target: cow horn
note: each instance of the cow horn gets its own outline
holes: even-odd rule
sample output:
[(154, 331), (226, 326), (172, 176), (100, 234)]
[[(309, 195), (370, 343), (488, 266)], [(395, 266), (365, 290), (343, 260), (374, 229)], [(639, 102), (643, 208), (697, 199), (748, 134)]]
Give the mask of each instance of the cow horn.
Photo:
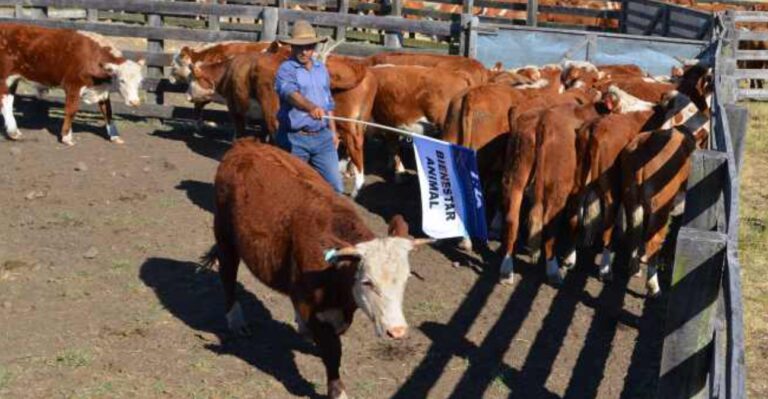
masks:
[(362, 255), (354, 246), (351, 246), (338, 249), (329, 249), (324, 252), (324, 257), (327, 262), (333, 262), (335, 258), (342, 256), (347, 256), (362, 257)]

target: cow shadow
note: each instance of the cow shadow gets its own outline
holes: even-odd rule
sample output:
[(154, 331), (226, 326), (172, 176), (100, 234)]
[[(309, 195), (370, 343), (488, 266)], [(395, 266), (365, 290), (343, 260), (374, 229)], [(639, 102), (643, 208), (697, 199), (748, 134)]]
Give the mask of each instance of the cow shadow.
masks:
[(199, 130), (191, 123), (181, 123), (170, 121), (166, 121), (163, 128), (154, 130), (150, 133), (152, 136), (169, 140), (182, 141), (193, 152), (204, 157), (219, 161), (232, 144), (232, 129), (207, 127)]
[[(39, 100), (28, 97), (16, 96), (14, 103), (14, 112), (18, 126), (22, 131), (27, 130), (46, 130), (50, 136), (58, 137), (62, 127), (63, 121), (62, 107), (56, 107), (44, 100)], [(82, 133), (92, 134), (100, 137), (106, 140), (107, 138), (103, 117), (98, 114), (79, 112), (73, 121), (72, 126), (72, 130), (75, 135)], [(26, 134), (21, 140), (36, 140)], [(57, 112), (50, 112), (55, 109)]]
[(211, 213), (215, 213), (215, 189), (212, 183), (193, 180), (183, 180), (174, 188), (185, 191), (188, 199), (194, 204), (203, 210)]
[(262, 302), (238, 283), (237, 295), (247, 319), (254, 334), (246, 337), (236, 337), (228, 331), (224, 317), (224, 296), (220, 286), (218, 275), (214, 271), (200, 268), (196, 263), (164, 258), (149, 258), (141, 266), (139, 276), (146, 286), (151, 288), (166, 309), (192, 329), (214, 334), (220, 342), (206, 345), (207, 349), (217, 354), (236, 356), (281, 382), (292, 395), (314, 398), (321, 398), (314, 386), (301, 375), (296, 364), (294, 352), (317, 355), (313, 345), (303, 340), (291, 325), (276, 320)]

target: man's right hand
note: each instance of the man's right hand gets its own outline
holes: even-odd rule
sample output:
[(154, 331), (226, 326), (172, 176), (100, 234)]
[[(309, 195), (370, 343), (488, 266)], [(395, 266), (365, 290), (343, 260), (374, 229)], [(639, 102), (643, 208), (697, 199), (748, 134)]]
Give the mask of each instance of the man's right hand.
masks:
[(319, 120), (323, 119), (321, 118), (326, 115), (326, 113), (323, 109), (319, 107), (314, 107), (309, 113), (309, 115), (314, 119)]

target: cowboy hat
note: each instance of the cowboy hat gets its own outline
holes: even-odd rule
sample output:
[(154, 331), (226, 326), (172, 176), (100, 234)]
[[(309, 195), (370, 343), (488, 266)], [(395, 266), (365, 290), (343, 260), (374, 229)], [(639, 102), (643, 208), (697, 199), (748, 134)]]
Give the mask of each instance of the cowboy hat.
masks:
[(280, 40), (281, 43), (297, 46), (303, 46), (315, 44), (327, 41), (327, 37), (318, 38), (315, 30), (310, 23), (305, 20), (299, 20), (294, 23), (291, 33), (291, 38), (289, 39)]

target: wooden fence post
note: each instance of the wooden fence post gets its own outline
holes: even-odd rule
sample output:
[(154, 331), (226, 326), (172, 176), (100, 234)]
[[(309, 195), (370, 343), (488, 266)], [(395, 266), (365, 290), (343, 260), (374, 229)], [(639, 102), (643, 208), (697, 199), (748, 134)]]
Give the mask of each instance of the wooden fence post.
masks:
[(86, 18), (88, 22), (98, 22), (98, 9), (90, 9), (90, 8), (86, 10)]
[(477, 44), (479, 21), (479, 17), (473, 16), (471, 14), (461, 13), (460, 23), (461, 25), (459, 41), (459, 51), (460, 55), (467, 57), (475, 58), (477, 54)]
[(728, 121), (734, 155), (736, 162), (736, 171), (740, 173), (743, 158), (744, 144), (748, 122), (749, 121), (747, 108), (743, 106), (732, 104), (724, 104)]
[[(164, 53), (164, 40), (159, 40), (147, 39), (147, 51), (151, 53)], [(164, 77), (164, 68), (155, 66), (147, 66), (147, 77), (161, 79)], [(163, 21), (162, 16), (155, 14), (149, 14), (147, 17), (147, 22), (150, 27), (163, 27)], [(160, 105), (164, 104), (164, 97), (162, 89), (158, 89), (154, 94), (154, 99), (147, 98), (147, 102), (152, 102)]]
[(718, 151), (706, 150), (696, 150), (691, 157), (691, 170), (687, 186), (685, 211), (683, 218), (683, 225), (687, 227), (707, 231), (714, 231), (725, 232), (727, 223), (725, 215), (723, 186), (728, 170), (728, 158), (726, 153)]
[(273, 41), (277, 39), (279, 22), (279, 9), (272, 7), (265, 7), (262, 16), (262, 26), (261, 41)]
[(527, 5), (527, 25), (535, 27), (538, 23), (538, 4), (539, 6), (538, 0), (528, 0)]
[(466, 14), (474, 15), (474, 0), (463, 0), (462, 3), (462, 12)]
[[(338, 41), (346, 39), (346, 27), (342, 25), (337, 25), (335, 29), (335, 40)], [(348, 0), (338, 0), (338, 13), (343, 15), (348, 14), (350, 5)]]
[[(384, 46), (387, 48), (401, 48), (403, 44), (402, 41), (402, 32), (396, 31), (394, 32), (390, 31), (385, 34), (384, 41)], [(402, 16), (402, 0), (392, 0), (392, 6), (389, 17), (394, 17), (398, 18)]]
[(665, 325), (665, 334), (661, 364), (657, 398), (670, 399), (706, 398), (708, 389), (707, 385), (714, 340), (714, 322), (724, 263), (726, 254), (727, 238), (725, 234), (683, 227), (679, 231), (672, 274)]
[[(285, 36), (289, 35), (288, 25), (288, 21), (280, 21), (278, 18), (277, 29), (277, 34), (280, 36)], [(288, 7), (288, 0), (278, 0), (278, 8), (281, 9), (287, 9)]]

